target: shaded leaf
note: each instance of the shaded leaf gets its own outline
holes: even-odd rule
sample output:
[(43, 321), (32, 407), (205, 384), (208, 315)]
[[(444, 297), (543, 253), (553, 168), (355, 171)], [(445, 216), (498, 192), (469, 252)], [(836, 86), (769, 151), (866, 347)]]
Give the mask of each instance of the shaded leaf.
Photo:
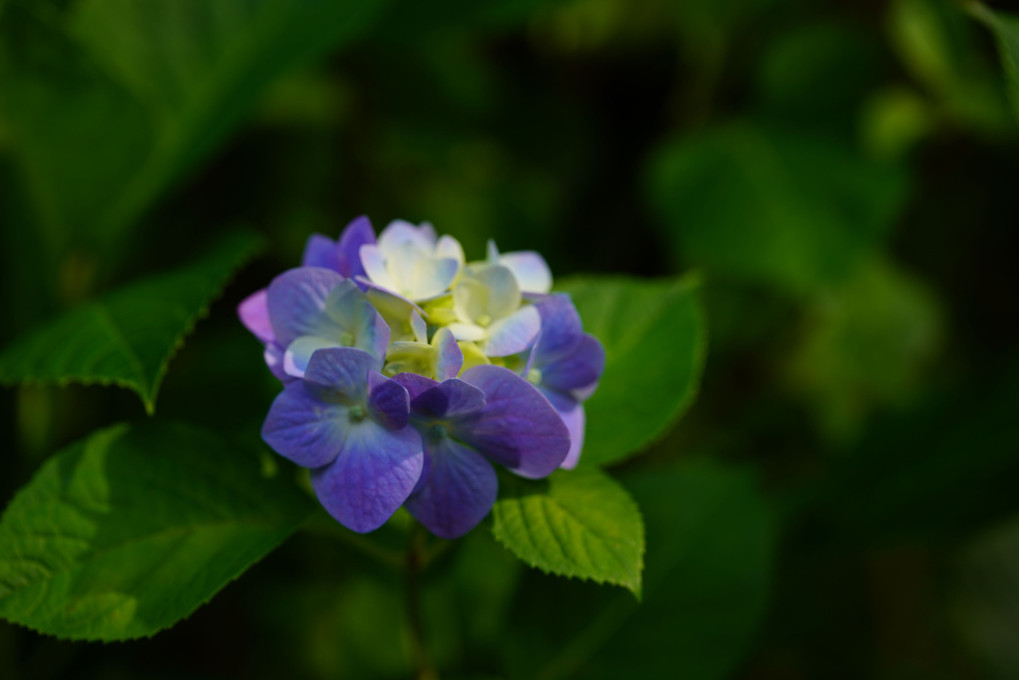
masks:
[(860, 258), (877, 245), (895, 221), (906, 195), (906, 180), (900, 166), (871, 163), (831, 141), (750, 122), (736, 122), (695, 135), (675, 138), (661, 149), (651, 166), (650, 195), (674, 244), (677, 259), (707, 269), (708, 273), (779, 287), (796, 294), (808, 294), (818, 286), (834, 284), (846, 277)]
[(72, 639), (119, 640), (149, 636), (187, 616), (287, 537), (314, 507), (295, 485), (262, 476), (258, 457), (202, 430), (152, 422), (141, 425), (120, 425), (99, 432), (57, 453), (15, 497), (0, 520), (0, 617), (44, 633)]
[(852, 437), (876, 407), (904, 405), (919, 392), (922, 377), (933, 364), (942, 339), (943, 325), (938, 301), (922, 282), (880, 258), (862, 265), (844, 285), (820, 295), (810, 311), (808, 326), (789, 356), (788, 379), (819, 418), (823, 430), (837, 438)]
[(698, 293), (699, 283), (693, 277), (656, 281), (620, 278), (574, 278), (557, 282), (556, 289), (570, 294), (580, 314), (585, 328), (602, 342), (606, 351), (606, 367), (596, 392), (585, 404), (587, 419), (581, 465), (603, 465), (620, 461), (641, 450), (661, 435), (682, 413), (696, 396), (707, 346), (706, 324)]
[(529, 481), (507, 475), (500, 480), (500, 497), (493, 509), (493, 533), (496, 539), (527, 564), (554, 574), (621, 585), (640, 595), (644, 545), (644, 528), (639, 510), (629, 494), (610, 477), (594, 468), (571, 471), (558, 471), (545, 480)]
[(142, 399), (148, 412), (153, 412), (157, 393), (171, 357), (234, 271), (261, 247), (261, 238), (243, 233), (236, 233), (224, 238), (205, 256), (191, 265), (129, 285), (95, 301), (76, 308), (20, 338), (0, 352), (0, 383), (54, 383), (114, 384), (134, 390)]
[(746, 652), (764, 616), (769, 597), (776, 542), (776, 515), (747, 471), (700, 459), (644, 471), (623, 480), (642, 508), (648, 526), (644, 600), (638, 604), (624, 594), (583, 584), (530, 576), (520, 588), (529, 597), (517, 599), (507, 656), (513, 678), (563, 678), (675, 677), (687, 680), (713, 680), (728, 677)]
[(126, 228), (175, 180), (202, 159), (238, 124), (264, 89), (283, 73), (307, 63), (357, 34), (370, 20), (380, 2), (324, 3), (311, 0), (246, 0), (150, 2), (143, 0), (84, 0), (58, 16), (60, 21), (35, 22), (21, 13), (1, 28), (15, 39), (0, 57), (0, 105), (35, 194), (58, 240), (90, 234), (108, 243)]
[(968, 5), (974, 15), (992, 30), (996, 38), (1003, 68), (1006, 76), (1008, 93), (1015, 115), (1019, 118), (1019, 16), (1003, 12), (993, 11), (979, 2), (975, 2)]

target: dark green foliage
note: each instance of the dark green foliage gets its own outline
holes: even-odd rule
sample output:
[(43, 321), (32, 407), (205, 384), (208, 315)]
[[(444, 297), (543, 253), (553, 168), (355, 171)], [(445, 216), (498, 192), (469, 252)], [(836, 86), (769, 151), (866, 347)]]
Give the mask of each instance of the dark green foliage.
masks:
[[(1005, 3), (947, 0), (821, 3), (804, 0), (576, 0), (419, 3), (406, 0), (0, 0), (0, 505), (0, 678), (392, 678), (436, 674), (445, 678), (887, 678), (1016, 678), (1017, 438), (1016, 191), (1019, 181), (1019, 18)], [(307, 494), (306, 477), (259, 442), (259, 425), (280, 384), (263, 369), (260, 345), (236, 321), (236, 303), (297, 262), (311, 231), (334, 236), (359, 213), (381, 228), (391, 219), (428, 220), (461, 240), (473, 261), (493, 237), (503, 251), (539, 250), (607, 352), (601, 387), (587, 403), (586, 449), (577, 470), (534, 482), (505, 476), (492, 517), (458, 542), (422, 537), (404, 511), (375, 533), (359, 536), (338, 526)], [(408, 565), (414, 562), (421, 626), (411, 626)], [(143, 424), (134, 394), (78, 384), (126, 385), (156, 414)], [(80, 641), (146, 638), (113, 646)], [(244, 268), (261, 242), (266, 256)]]

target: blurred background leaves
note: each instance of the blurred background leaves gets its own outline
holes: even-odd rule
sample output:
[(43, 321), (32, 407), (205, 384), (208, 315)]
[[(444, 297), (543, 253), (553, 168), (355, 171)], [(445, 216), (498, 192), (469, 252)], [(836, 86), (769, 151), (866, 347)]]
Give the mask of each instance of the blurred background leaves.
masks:
[[(609, 420), (590, 423), (590, 445), (639, 502), (648, 531), (644, 597), (527, 571), (482, 529), (441, 553), (425, 573), (425, 617), (435, 662), (447, 677), (545, 677), (844, 678), (1007, 678), (1017, 676), (1015, 551), (1019, 317), (1015, 316), (1017, 32), (1016, 7), (944, 0), (648, 2), (588, 0), (415, 3), (401, 0), (336, 3), (257, 1), (6, 0), (0, 14), (0, 344), (124, 284), (191, 262), (222, 232), (240, 223), (271, 241), (270, 255), (243, 272), (170, 365), (159, 403), (159, 416), (215, 428), (253, 442), (276, 385), (260, 370), (260, 349), (233, 319), (233, 305), (298, 258), (310, 231), (335, 235), (350, 218), (430, 220), (480, 258), (490, 236), (505, 250), (532, 248), (543, 252), (557, 275), (698, 276), (710, 338), (699, 396), (674, 427), (666, 417), (690, 405), (686, 386), (662, 387), (653, 368), (701, 371), (663, 332), (695, 312), (656, 312), (641, 301), (602, 331), (621, 336), (643, 316), (654, 317), (654, 356), (627, 358), (648, 386), (646, 399), (630, 403), (634, 431), (599, 431)], [(412, 667), (398, 569), (378, 557), (404, 540), (398, 522), (362, 546), (303, 531), (184, 623), (152, 639), (114, 648), (53, 641), (3, 623), (0, 627), (0, 676), (6, 677), (405, 677)], [(134, 395), (91, 387), (23, 387), (0, 391), (0, 494), (8, 500), (52, 452), (100, 426), (142, 415)], [(599, 325), (597, 295), (576, 290), (586, 321)]]

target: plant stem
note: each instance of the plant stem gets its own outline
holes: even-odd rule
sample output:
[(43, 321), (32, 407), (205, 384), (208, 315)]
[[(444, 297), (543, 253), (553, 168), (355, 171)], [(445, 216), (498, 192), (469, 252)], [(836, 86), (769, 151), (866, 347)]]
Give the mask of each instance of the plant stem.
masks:
[(420, 587), (419, 576), (424, 563), (425, 551), (424, 543), (426, 536), (424, 527), (417, 522), (411, 531), (406, 560), (407, 615), (410, 629), (412, 654), (418, 680), (437, 680), (438, 676), (430, 661), (426, 648), (420, 610)]

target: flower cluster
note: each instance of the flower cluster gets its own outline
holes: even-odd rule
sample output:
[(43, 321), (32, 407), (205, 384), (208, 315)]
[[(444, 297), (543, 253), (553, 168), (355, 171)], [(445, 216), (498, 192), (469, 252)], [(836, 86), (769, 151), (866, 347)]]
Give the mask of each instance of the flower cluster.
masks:
[(242, 323), (263, 343), (265, 360), (271, 372), (285, 384), (266, 417), (261, 436), (277, 453), (310, 470), (312, 486), (321, 503), (341, 524), (362, 533), (379, 528), (402, 505), (434, 534), (448, 539), (464, 535), (487, 515), (498, 494), (493, 461), (526, 478), (541, 478), (560, 467), (573, 468), (579, 459), (584, 434), (584, 400), (594, 391), (604, 365), (604, 350), (593, 336), (583, 333), (579, 316), (568, 295), (551, 293), (551, 274), (545, 261), (535, 252), (500, 253), (490, 241), (486, 260), (467, 263), (460, 242), (448, 236), (438, 237), (430, 225), (392, 221), (377, 238), (368, 219), (362, 216), (348, 225), (337, 241), (315, 234), (308, 241), (300, 267), (286, 271), (241, 303), (238, 310)]

